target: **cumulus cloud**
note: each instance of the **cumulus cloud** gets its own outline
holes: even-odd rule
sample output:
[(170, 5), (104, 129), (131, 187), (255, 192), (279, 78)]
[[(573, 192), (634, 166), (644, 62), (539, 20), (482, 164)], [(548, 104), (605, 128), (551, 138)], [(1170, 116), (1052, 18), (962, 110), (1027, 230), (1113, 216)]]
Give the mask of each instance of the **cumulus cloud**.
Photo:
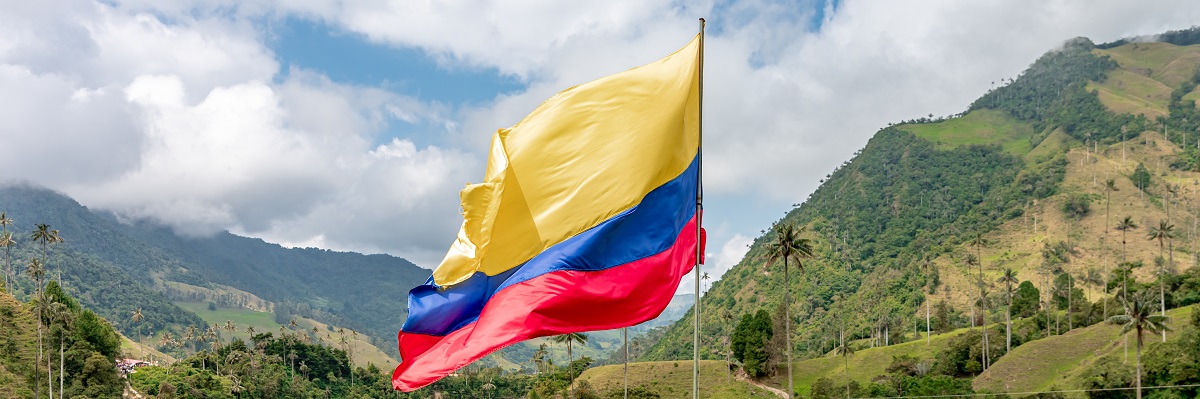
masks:
[[(717, 270), (737, 262), (740, 245), (817, 187), (818, 180), (862, 146), (879, 127), (905, 118), (958, 113), (995, 81), (1016, 75), (1040, 54), (1077, 35), (1102, 41), (1187, 27), (1200, 19), (1200, 5), (1182, 0), (1147, 3), (1110, 1), (924, 2), (851, 1), (837, 3), (758, 0), (696, 3), (667, 1), (546, 2), (516, 6), (477, 0), (451, 2), (179, 1), (130, 0), (109, 2), (54, 1), (10, 4), (0, 16), (0, 139), (23, 151), (0, 158), (0, 179), (26, 179), (65, 191), (87, 204), (166, 222), (191, 235), (225, 228), (286, 244), (387, 252), (433, 266), (458, 228), (457, 192), (463, 183), (479, 178), (490, 134), (511, 125), (556, 91), (657, 59), (684, 44), (697, 30), (697, 16), (707, 16), (712, 27), (706, 43), (705, 151), (708, 219), (722, 226), (709, 239), (723, 244), (714, 256)], [(295, 18), (310, 20), (383, 45), (422, 49), (445, 69), (487, 69), (518, 78), (526, 87), (481, 104), (436, 104), (382, 89), (333, 83), (319, 71), (285, 70), (267, 45), (273, 24)], [(417, 146), (412, 139), (384, 136), (396, 127), (418, 125), (443, 139), (435, 146)], [(56, 161), (36, 169), (22, 167), (45, 157)], [(810, 25), (820, 8), (824, 16), (819, 26)]]

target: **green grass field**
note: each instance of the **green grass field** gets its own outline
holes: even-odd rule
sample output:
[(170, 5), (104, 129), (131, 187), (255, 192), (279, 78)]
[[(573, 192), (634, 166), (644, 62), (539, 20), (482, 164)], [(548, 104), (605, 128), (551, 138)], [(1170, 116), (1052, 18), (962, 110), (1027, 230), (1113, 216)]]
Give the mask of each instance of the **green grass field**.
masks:
[[(223, 331), (221, 336), (228, 341), (235, 337), (248, 341), (250, 337), (246, 330), (247, 326), (253, 326), (256, 333), (272, 332), (279, 335), (281, 325), (275, 322), (272, 313), (241, 309), (223, 308), (219, 307), (215, 310), (209, 310), (207, 303), (174, 302), (178, 306), (199, 316), (206, 322), (212, 325), (225, 325), (226, 321), (232, 321), (237, 328), (233, 332)], [(348, 332), (347, 339), (352, 342), (355, 364), (362, 366), (372, 363), (383, 369), (395, 366), (398, 362), (368, 342), (366, 336), (360, 334), (356, 339)], [(297, 318), (298, 329), (311, 331), (313, 327), (317, 328), (317, 338), (326, 339), (326, 344), (337, 347), (340, 343), (340, 337), (336, 326), (331, 330), (327, 325), (310, 319)]]
[(1106, 107), (1116, 113), (1142, 114), (1152, 118), (1166, 114), (1172, 88), (1161, 82), (1150, 77), (1124, 69), (1117, 69), (1109, 73), (1107, 78), (1103, 83), (1092, 82), (1088, 85), (1087, 90), (1097, 90), (1099, 98)]
[[(927, 343), (923, 333), (921, 339), (884, 347), (860, 349), (846, 359), (839, 356), (828, 355), (824, 357), (795, 362), (793, 366), (794, 382), (797, 391), (802, 395), (809, 395), (811, 385), (821, 377), (832, 379), (836, 384), (844, 384), (846, 376), (846, 363), (849, 362), (849, 378), (865, 386), (876, 376), (886, 374), (886, 369), (896, 355), (909, 355), (924, 360), (932, 360), (948, 343), (950, 339), (969, 330), (965, 328), (942, 334), (934, 334)], [(768, 380), (768, 385), (779, 387), (786, 387), (785, 370), (781, 370), (781, 375)]]
[(974, 144), (999, 144), (1006, 152), (1017, 155), (1024, 155), (1032, 149), (1029, 139), (1034, 133), (1031, 126), (1010, 117), (1001, 112), (992, 110), (980, 110), (971, 112), (964, 116), (936, 123), (909, 125), (900, 125), (899, 129), (909, 132), (917, 136), (936, 143), (942, 148), (949, 148)]
[(1094, 50), (1096, 54), (1109, 56), (1119, 64), (1121, 68), (1148, 76), (1170, 87), (1177, 87), (1194, 73), (1194, 66), (1200, 62), (1200, 45), (1178, 46), (1167, 43), (1133, 43), (1106, 50)]
[[(692, 397), (692, 361), (633, 362), (629, 366), (629, 383), (631, 387), (643, 386), (658, 393), (665, 399), (677, 398), (682, 399)], [(736, 379), (724, 368), (724, 361), (700, 361), (701, 390), (703, 398), (722, 399), (763, 398), (776, 398), (773, 393)], [(585, 371), (580, 375), (579, 380), (586, 380), (595, 389), (602, 394), (608, 391), (621, 391), (623, 387), (623, 365), (610, 365), (592, 368)]]
[[(1059, 389), (1079, 389), (1083, 387), (1083, 375), (1093, 363), (1105, 356), (1124, 357), (1124, 340), (1119, 334), (1120, 326), (1098, 324), (1089, 327), (1076, 329), (1065, 334), (1031, 342), (1014, 349), (1012, 353), (1000, 359), (986, 372), (977, 377), (974, 382), (975, 389), (996, 392), (1031, 392), (1042, 391), (1055, 387)], [(1191, 312), (1192, 306), (1168, 310), (1169, 326), (1176, 331), (1180, 328)], [(1129, 354), (1132, 363), (1135, 349), (1130, 345)], [(1148, 346), (1159, 340), (1147, 339)], [(1129, 344), (1133, 346), (1134, 342), (1131, 334)], [(1175, 334), (1168, 334), (1169, 341)]]

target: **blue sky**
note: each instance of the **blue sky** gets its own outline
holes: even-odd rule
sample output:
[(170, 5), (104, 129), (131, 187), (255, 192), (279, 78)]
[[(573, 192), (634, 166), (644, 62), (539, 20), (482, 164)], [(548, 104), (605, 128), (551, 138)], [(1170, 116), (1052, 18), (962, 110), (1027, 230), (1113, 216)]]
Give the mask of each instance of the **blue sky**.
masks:
[[(85, 205), (172, 226), (179, 235), (202, 235), (225, 230), (287, 245), (394, 254), (434, 268), (459, 228), (458, 193), (465, 183), (480, 181), (491, 134), (518, 121), (546, 98), (563, 89), (658, 59), (685, 44), (695, 33), (700, 15), (710, 21), (706, 46), (705, 149), (706, 227), (709, 231), (709, 270), (718, 276), (742, 258), (746, 244), (814, 190), (824, 176), (853, 155), (881, 126), (917, 116), (957, 114), (996, 80), (1015, 76), (1041, 54), (1078, 35), (1100, 42), (1188, 27), (1200, 19), (1200, 3), (1180, 0), (1146, 3), (1112, 0), (976, 2), (808, 1), (729, 1), (617, 0), (602, 2), (525, 2), (518, 6), (478, 0), (435, 2), (372, 1), (354, 2), (55, 0), (7, 5), (0, 18), (0, 141), (25, 150), (0, 157), (0, 182), (29, 181), (67, 193)], [(41, 168), (26, 167), (47, 157), (59, 161)]]

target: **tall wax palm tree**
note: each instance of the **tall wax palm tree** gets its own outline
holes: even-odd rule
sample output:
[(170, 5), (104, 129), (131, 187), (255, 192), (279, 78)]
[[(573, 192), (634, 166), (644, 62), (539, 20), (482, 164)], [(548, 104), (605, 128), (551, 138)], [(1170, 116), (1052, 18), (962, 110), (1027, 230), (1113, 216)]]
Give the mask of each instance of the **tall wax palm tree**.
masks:
[(45, 269), (41, 260), (37, 258), (32, 258), (26, 269), (26, 273), (30, 278), (36, 282), (35, 293), (35, 308), (37, 327), (37, 339), (38, 351), (35, 360), (34, 374), (35, 378), (35, 399), (40, 397), (40, 373), (36, 371), (40, 364), (43, 353), (42, 342), (42, 324), (45, 302), (41, 283), (45, 273)]
[[(144, 320), (144, 316), (142, 312), (142, 308), (139, 307), (133, 311), (131, 318), (131, 322), (140, 324)], [(137, 337), (140, 343), (141, 336), (140, 327), (137, 332)], [(142, 357), (144, 357), (144, 351), (142, 351)]]
[(36, 224), (35, 230), (31, 234), (31, 240), (35, 242), (40, 242), (42, 247), (42, 262), (45, 263), (47, 250), (47, 244), (55, 240), (55, 239), (48, 224)]
[[(969, 292), (973, 291), (968, 288), (967, 291), (968, 301), (970, 309), (970, 323), (972, 330), (976, 325), (975, 311), (977, 302), (971, 298), (972, 294)], [(975, 254), (970, 254), (968, 253), (966, 257), (967, 270), (966, 275), (967, 279), (970, 280), (971, 267), (976, 265), (979, 261)]]
[[(624, 356), (623, 361), (623, 382), (624, 398), (628, 399), (628, 372), (629, 354), (628, 331), (628, 327), (622, 327)], [(708, 279), (708, 274), (704, 273), (703, 279)]]
[(1127, 289), (1128, 269), (1123, 265), (1127, 262), (1126, 255), (1126, 235), (1128, 231), (1139, 227), (1134, 221), (1131, 216), (1126, 216), (1117, 224), (1116, 229), (1122, 232), (1122, 269), (1123, 273), (1122, 284), (1122, 297), (1128, 297)]
[(1011, 352), (1011, 325), (1012, 285), (1018, 282), (1017, 273), (1010, 268), (1006, 268), (1001, 277), (996, 281), (1005, 284), (1006, 306), (1006, 353)]
[[(931, 345), (931, 328), (930, 305), (930, 300), (926, 298), (925, 303), (926, 316), (927, 338), (927, 346)], [(922, 268), (927, 276), (926, 290), (931, 286), (930, 280), (928, 277), (932, 265), (928, 254), (922, 255)]]
[(587, 335), (582, 333), (570, 333), (553, 337), (552, 340), (557, 343), (566, 343), (568, 354), (568, 361), (566, 366), (569, 374), (569, 398), (573, 398), (573, 387), (574, 373), (571, 367), (572, 357), (572, 345), (574, 341), (584, 345), (588, 339)]
[(1131, 331), (1136, 331), (1136, 386), (1136, 399), (1142, 399), (1141, 379), (1142, 371), (1140, 357), (1143, 340), (1144, 332), (1156, 333), (1169, 330), (1165, 323), (1169, 319), (1164, 315), (1153, 315), (1152, 300), (1144, 293), (1135, 296), (1132, 300), (1123, 299), (1126, 314), (1113, 316), (1108, 319), (1108, 323), (1123, 325), (1120, 334), (1124, 335)]
[(989, 339), (987, 329), (987, 305), (985, 287), (983, 277), (982, 254), (982, 248), (988, 244), (988, 240), (982, 236), (982, 234), (976, 233), (974, 237), (970, 240), (969, 244), (975, 247), (977, 251), (978, 274), (979, 296), (981, 304), (982, 328), (982, 353), (981, 351), (983, 369), (986, 370), (990, 365), (990, 354), (988, 353)]
[[(1116, 187), (1114, 179), (1107, 179), (1104, 188), (1106, 196), (1105, 221), (1104, 224), (1105, 228), (1102, 242), (1107, 246), (1108, 239), (1110, 206), (1111, 200), (1111, 193), (1120, 190)], [(1108, 288), (1108, 277), (1109, 275), (1107, 263), (1105, 261), (1104, 282), (1104, 294), (1107, 298)], [(1106, 320), (1108, 316), (1107, 305), (1107, 300), (1103, 300), (1103, 315)]]
[[(60, 399), (64, 397), (65, 353), (65, 337), (67, 334), (67, 330), (71, 329), (73, 325), (73, 314), (69, 308), (64, 304), (55, 302), (51, 306), (50, 313), (51, 319), (57, 324), (61, 324), (59, 329), (60, 347), (59, 358), (60, 362), (59, 385), (59, 391)], [(53, 381), (51, 378), (50, 382), (51, 386)]]
[(532, 360), (535, 364), (539, 373), (545, 372), (543, 369), (545, 365), (548, 352), (545, 343), (542, 343), (534, 353), (532, 357)]
[(15, 244), (15, 240), (13, 239), (12, 232), (2, 231), (4, 232), (0, 232), (0, 247), (4, 247), (5, 251), (5, 268), (0, 273), (4, 273), (4, 289), (8, 292), (13, 292), (13, 287), (15, 280), (11, 278), (12, 274), (12, 270), (10, 260), (10, 247)]
[(13, 223), (13, 220), (7, 217), (6, 212), (0, 212), (0, 246), (5, 247), (5, 270), (1, 272), (5, 273), (5, 287), (8, 292), (12, 292), (12, 286), (15, 282), (10, 260), (10, 247), (16, 243), (12, 237), (12, 233), (7, 231), (7, 227)]
[[(62, 238), (57, 229), (53, 229), (55, 230), (50, 230), (50, 239), (49, 244), (52, 246), (65, 242), (66, 241)], [(58, 283), (61, 287), (62, 283), (61, 277), (62, 275), (61, 254), (61, 251), (57, 252), (59, 261), (57, 272), (56, 274)]]
[(789, 279), (788, 280), (789, 259), (794, 260), (798, 269), (803, 273), (805, 269), (800, 259), (811, 258), (814, 252), (812, 240), (801, 236), (806, 232), (804, 227), (796, 228), (793, 224), (782, 223), (775, 228), (775, 240), (767, 245), (767, 258), (764, 266), (768, 267), (777, 261), (782, 260), (784, 265), (784, 296), (783, 300), (785, 311), (785, 337), (788, 368), (788, 397), (794, 395), (792, 364), (792, 349), (790, 327), (792, 320), (790, 316)]
[[(1168, 240), (1174, 237), (1173, 226), (1164, 220), (1160, 220), (1159, 224), (1151, 227), (1147, 238), (1150, 240), (1157, 240), (1160, 247), (1160, 253), (1159, 260), (1163, 258), (1164, 240)], [(1165, 317), (1165, 285), (1164, 280), (1165, 270), (1163, 262), (1159, 262), (1158, 278), (1160, 285), (1160, 297), (1161, 315)], [(1166, 342), (1166, 331), (1162, 330), (1162, 341)]]
[(845, 370), (846, 396), (847, 399), (850, 397), (850, 383), (849, 374), (848, 357), (854, 353), (854, 351), (847, 343), (845, 339), (844, 327), (840, 334), (840, 345), (835, 350), (835, 355), (842, 356), (844, 360)]

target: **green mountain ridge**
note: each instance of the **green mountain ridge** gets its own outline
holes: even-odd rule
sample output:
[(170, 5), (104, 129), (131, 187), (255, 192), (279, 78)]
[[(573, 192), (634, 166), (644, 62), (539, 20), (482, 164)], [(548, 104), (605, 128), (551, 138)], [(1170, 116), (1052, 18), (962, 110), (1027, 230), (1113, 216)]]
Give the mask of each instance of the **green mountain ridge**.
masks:
[[(1091, 297), (1087, 310), (1078, 310), (1076, 325), (1096, 323), (1105, 304), (1095, 298), (1120, 277), (1115, 265), (1123, 252), (1116, 221), (1128, 215), (1143, 227), (1128, 234), (1128, 259), (1142, 262), (1129, 271), (1131, 280), (1157, 291), (1154, 274), (1160, 246), (1145, 237), (1151, 226), (1172, 218), (1177, 227), (1171, 251), (1164, 251), (1162, 262), (1181, 272), (1196, 265), (1198, 196), (1200, 151), (1179, 143), (1200, 141), (1200, 116), (1193, 100), (1200, 75), (1200, 29), (1173, 35), (1170, 43), (1125, 43), (1097, 46), (1085, 38), (1074, 39), (1038, 59), (1022, 74), (978, 98), (964, 113), (944, 118), (920, 118), (882, 128), (854, 157), (826, 176), (821, 187), (754, 241), (744, 258), (718, 281), (703, 299), (701, 352), (705, 359), (724, 359), (737, 318), (764, 308), (782, 320), (782, 264), (765, 265), (768, 244), (775, 240), (774, 225), (803, 225), (814, 242), (814, 257), (803, 262), (804, 272), (791, 274), (792, 351), (801, 359), (827, 359), (842, 329), (852, 339), (872, 346), (907, 342), (915, 331), (925, 332), (925, 304), (946, 303), (953, 327), (963, 327), (984, 317), (978, 307), (978, 272), (982, 268), (989, 322), (1004, 320), (1002, 287), (993, 283), (1007, 267), (1015, 270), (1019, 280), (1034, 283), (1043, 291), (1066, 286), (1066, 272), (1079, 279), (1070, 291), (1055, 292), (1055, 300)], [(639, 359), (646, 361), (683, 360), (692, 357), (692, 321), (690, 311)], [(1167, 307), (1195, 303), (1194, 294), (1168, 283)], [(1156, 97), (1162, 87), (1169, 87), (1166, 99), (1128, 105), (1129, 99)], [(1133, 74), (1155, 83), (1134, 85), (1113, 77)], [(1103, 190), (1105, 179), (1114, 179), (1117, 192)], [(983, 247), (969, 245), (975, 236), (983, 237)], [(1108, 307), (1118, 307), (1110, 294)]]
[[(44, 223), (59, 231), (66, 243), (51, 245), (49, 265), (52, 278), (60, 266), (67, 289), (79, 295), (84, 304), (117, 323), (120, 330), (128, 336), (146, 335), (167, 328), (177, 333), (187, 325), (205, 326), (203, 320), (172, 305), (163, 293), (171, 282), (210, 288), (225, 285), (274, 302), (274, 313), (285, 324), (292, 314), (358, 330), (372, 337), (372, 342), (385, 351), (396, 352), (393, 337), (406, 316), (406, 296), (408, 289), (424, 281), (430, 272), (403, 259), (386, 255), (365, 255), (308, 248), (291, 249), (225, 232), (206, 238), (180, 238), (167, 228), (142, 222), (122, 223), (113, 215), (89, 210), (70, 198), (50, 190), (23, 184), (0, 186), (0, 207), (13, 219), (18, 243), (14, 248), (14, 267), (21, 267), (39, 248), (27, 239), (34, 223)], [(124, 323), (134, 308), (143, 308), (148, 323)]]

